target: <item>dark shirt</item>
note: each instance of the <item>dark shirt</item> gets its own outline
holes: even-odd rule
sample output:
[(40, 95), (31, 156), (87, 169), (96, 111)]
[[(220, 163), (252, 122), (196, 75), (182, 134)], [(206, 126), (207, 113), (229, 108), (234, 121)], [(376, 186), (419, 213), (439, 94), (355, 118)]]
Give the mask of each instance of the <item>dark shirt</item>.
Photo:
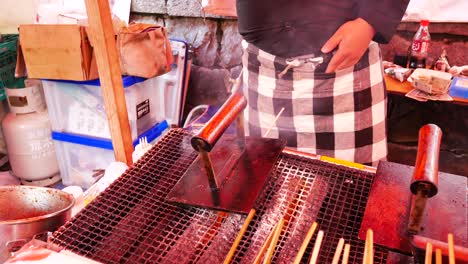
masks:
[(405, 11), (409, 0), (237, 0), (237, 11), (239, 32), (245, 40), (272, 54), (285, 58), (309, 54), (318, 54), (323, 45), (343, 23), (361, 17), (374, 27), (377, 32), (373, 40), (382, 43), (387, 43), (393, 34)]

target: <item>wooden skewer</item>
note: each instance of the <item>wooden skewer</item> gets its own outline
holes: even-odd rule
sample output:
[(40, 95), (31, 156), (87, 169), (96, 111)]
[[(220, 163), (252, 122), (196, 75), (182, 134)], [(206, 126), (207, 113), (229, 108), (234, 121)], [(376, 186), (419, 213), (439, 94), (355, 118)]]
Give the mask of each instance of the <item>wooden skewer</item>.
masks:
[(346, 244), (344, 248), (344, 250), (342, 264), (347, 264), (348, 262), (349, 255), (350, 251), (350, 244)]
[(432, 245), (431, 243), (427, 243), (426, 246), (425, 263), (426, 264), (432, 264)]
[(441, 249), (438, 249), (437, 247), (436, 252), (436, 264), (442, 264), (442, 253)]
[(299, 264), (306, 249), (317, 227), (317, 223), (315, 222), (314, 222), (309, 229), (308, 233), (307, 233), (305, 238), (301, 245), (301, 246), (297, 254), (295, 259), (294, 264)]
[(276, 116), (271, 125), (264, 134), (263, 138), (264, 137), (267, 137), (269, 133), (273, 127), (276, 123), (276, 122), (283, 112), (285, 108), (283, 106), (280, 111)]
[[(265, 246), (268, 247), (267, 253), (264, 259), (264, 263), (270, 263), (272, 257), (276, 247), (276, 245), (283, 230), (283, 229), (288, 230), (292, 219), (293, 219), (298, 203), (301, 194), (305, 184), (304, 180), (301, 179), (298, 184), (294, 186), (295, 191), (293, 196), (290, 197), (286, 211), (280, 221), (276, 225), (274, 230), (272, 230), (269, 236), (273, 233), (275, 235), (266, 242), (262, 248), (263, 251)], [(260, 261), (264, 252), (260, 252), (257, 256), (256, 261)]]
[(313, 250), (311, 258), (309, 264), (315, 264), (317, 260), (321, 245), (323, 239), (324, 233), (321, 229), (318, 233), (317, 237)]
[(373, 233), (372, 229), (369, 229), (369, 235), (370, 239), (369, 244), (369, 250), (368, 254), (369, 254), (368, 264), (373, 264), (374, 262), (374, 255), (373, 238)]
[(337, 246), (332, 262), (332, 264), (338, 264), (340, 257), (344, 244), (344, 239), (342, 238), (341, 237), (337, 245)]
[(259, 264), (262, 259), (265, 252), (270, 244), (274, 234), (277, 228), (279, 223), (277, 223), (271, 231), (258, 253), (253, 263), (255, 264)]
[(363, 264), (372, 264), (373, 262), (373, 233), (372, 229), (368, 229), (367, 231), (366, 238), (365, 247), (364, 251)]
[(263, 263), (265, 264), (269, 264), (270, 263), (278, 241), (282, 230), (284, 225), (285, 220), (283, 217), (279, 222), (274, 233), (274, 235), (271, 242), (267, 252)]
[(448, 242), (449, 260), (449, 264), (455, 264), (454, 244), (454, 239), (453, 234), (449, 233), (448, 236)]
[(255, 209), (251, 209), (246, 219), (233, 244), (224, 261), (224, 264), (226, 264), (230, 263), (235, 252), (242, 238), (248, 227), (256, 212), (256, 210)]

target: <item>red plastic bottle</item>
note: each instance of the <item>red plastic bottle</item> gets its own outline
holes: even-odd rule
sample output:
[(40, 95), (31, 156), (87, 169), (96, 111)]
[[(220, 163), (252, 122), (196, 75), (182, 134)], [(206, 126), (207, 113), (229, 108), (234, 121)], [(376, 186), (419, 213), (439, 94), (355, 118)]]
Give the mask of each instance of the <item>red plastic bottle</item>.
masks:
[(430, 34), (428, 29), (429, 21), (427, 20), (421, 20), (419, 29), (414, 36), (411, 47), (411, 52), (409, 64), (409, 68), (426, 68), (426, 61), (428, 54), (431, 39)]

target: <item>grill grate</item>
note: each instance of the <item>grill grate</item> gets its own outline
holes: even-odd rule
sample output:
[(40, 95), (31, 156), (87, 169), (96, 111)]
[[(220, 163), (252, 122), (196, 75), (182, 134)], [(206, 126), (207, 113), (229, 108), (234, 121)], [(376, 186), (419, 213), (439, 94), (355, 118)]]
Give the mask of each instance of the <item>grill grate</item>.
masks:
[[(222, 263), (245, 219), (245, 216), (197, 208), (176, 206), (166, 202), (165, 197), (183, 174), (197, 155), (190, 145), (190, 134), (182, 129), (173, 129), (128, 171), (108, 188), (72, 220), (55, 232), (51, 239), (52, 243), (86, 257), (105, 263)], [(263, 192), (256, 203), (257, 212), (239, 245), (232, 263), (251, 263), (272, 229), (283, 215), (287, 220), (273, 257), (273, 263), (291, 263), (295, 256), (312, 222), (317, 220), (320, 229), (324, 230), (325, 235), (319, 257), (319, 263), (330, 263), (339, 238), (343, 237), (351, 246), (349, 263), (361, 263), (365, 244), (357, 238), (374, 174), (363, 171), (308, 158), (283, 153), (277, 161)], [(375, 246), (375, 263), (385, 263), (387, 251)], [(304, 263), (309, 258), (315, 239), (315, 234), (303, 258)]]

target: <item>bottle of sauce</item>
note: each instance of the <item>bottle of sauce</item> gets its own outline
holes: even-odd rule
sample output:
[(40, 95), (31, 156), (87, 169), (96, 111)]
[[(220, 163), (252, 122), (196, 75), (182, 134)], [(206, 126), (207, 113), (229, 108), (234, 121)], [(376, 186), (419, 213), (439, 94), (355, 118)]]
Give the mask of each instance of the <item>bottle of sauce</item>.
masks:
[(431, 39), (430, 34), (428, 29), (429, 21), (427, 20), (421, 20), (419, 29), (416, 33), (413, 38), (412, 44), (410, 48), (409, 68), (426, 68), (426, 62), (428, 55), (429, 48)]

